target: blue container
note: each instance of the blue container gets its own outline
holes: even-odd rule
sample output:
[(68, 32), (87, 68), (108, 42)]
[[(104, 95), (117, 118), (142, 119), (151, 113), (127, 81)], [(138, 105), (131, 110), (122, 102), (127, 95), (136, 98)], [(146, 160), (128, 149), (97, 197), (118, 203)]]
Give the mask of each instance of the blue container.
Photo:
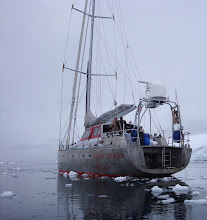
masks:
[(173, 134), (173, 139), (176, 141), (180, 141), (180, 130), (175, 130)]
[(144, 134), (144, 145), (149, 145), (150, 143), (150, 135), (148, 134)]

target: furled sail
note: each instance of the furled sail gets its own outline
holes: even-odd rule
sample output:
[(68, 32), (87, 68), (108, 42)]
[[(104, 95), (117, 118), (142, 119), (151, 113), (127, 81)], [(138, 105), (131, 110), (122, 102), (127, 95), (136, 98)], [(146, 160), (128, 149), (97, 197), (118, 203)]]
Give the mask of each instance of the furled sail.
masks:
[(100, 124), (111, 123), (116, 116), (118, 118), (127, 114), (137, 108), (136, 107), (135, 105), (125, 104), (123, 104), (117, 107), (113, 110), (111, 110), (103, 114), (97, 118), (93, 115), (91, 111), (86, 114), (85, 118), (85, 122), (84, 124), (86, 128), (89, 127), (94, 126)]

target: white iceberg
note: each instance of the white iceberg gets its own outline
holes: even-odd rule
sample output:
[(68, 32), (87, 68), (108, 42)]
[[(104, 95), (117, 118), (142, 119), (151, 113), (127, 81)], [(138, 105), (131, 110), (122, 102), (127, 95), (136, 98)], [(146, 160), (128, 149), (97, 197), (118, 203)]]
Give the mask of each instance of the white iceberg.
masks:
[(205, 199), (201, 199), (197, 200), (185, 200), (184, 203), (186, 205), (206, 205), (207, 204), (207, 200)]
[(10, 198), (14, 196), (12, 195), (14, 195), (12, 191), (4, 191), (4, 192), (0, 194), (0, 197), (3, 198)]
[(189, 191), (189, 187), (187, 186), (182, 186), (178, 184), (172, 188), (172, 191), (177, 195), (183, 194), (187, 194)]
[(154, 183), (158, 181), (155, 179), (150, 180), (151, 183)]
[(62, 174), (64, 175), (62, 176), (67, 177), (68, 175), (68, 173), (66, 172)]
[(74, 172), (75, 171), (70, 171), (70, 173), (68, 175), (69, 177), (74, 178), (78, 176), (78, 173)]
[(198, 191), (194, 191), (194, 193), (193, 191), (191, 195), (195, 197), (195, 196), (199, 196), (200, 194)]
[(160, 199), (166, 199), (170, 198), (169, 194), (165, 194), (167, 195), (161, 195), (156, 198)]
[(163, 189), (157, 186), (155, 186), (151, 188), (151, 191), (154, 197), (155, 195), (156, 197), (160, 195), (163, 191)]
[(120, 177), (122, 176), (114, 178), (114, 181), (118, 182), (122, 182), (127, 181), (127, 177), (126, 176), (124, 177)]
[(165, 200), (162, 200), (162, 204), (169, 204), (175, 202), (174, 198), (171, 197)]

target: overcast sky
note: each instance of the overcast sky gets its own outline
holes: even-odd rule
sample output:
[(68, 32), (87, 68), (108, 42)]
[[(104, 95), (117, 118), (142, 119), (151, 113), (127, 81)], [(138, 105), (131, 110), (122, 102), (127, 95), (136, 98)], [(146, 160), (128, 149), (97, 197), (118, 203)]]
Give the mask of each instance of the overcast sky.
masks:
[[(15, 160), (17, 153), (19, 158), (33, 155), (40, 158), (55, 159), (58, 147), (61, 77), (61, 70), (63, 61), (70, 9), (73, 1), (69, 0), (21, 0), (17, 1), (7, 0), (0, 0), (0, 93), (1, 97), (0, 114), (0, 160)], [(156, 0), (148, 0), (144, 1), (138, 0), (132, 0), (128, 1), (120, 0), (120, 4), (129, 46), (133, 54), (144, 81), (153, 81), (160, 80), (167, 86), (169, 95), (173, 94), (176, 87), (179, 97), (184, 127), (192, 133), (207, 133), (207, 116), (206, 112), (207, 104), (206, 100), (207, 88), (206, 84), (207, 74), (207, 1), (203, 0)], [(82, 1), (76, 5), (83, 11), (84, 2)], [(68, 87), (72, 86), (73, 76), (68, 81)], [(40, 149), (44, 149), (44, 155), (39, 155)], [(82, 19), (72, 21), (74, 25)], [(81, 29), (77, 25), (78, 35)]]

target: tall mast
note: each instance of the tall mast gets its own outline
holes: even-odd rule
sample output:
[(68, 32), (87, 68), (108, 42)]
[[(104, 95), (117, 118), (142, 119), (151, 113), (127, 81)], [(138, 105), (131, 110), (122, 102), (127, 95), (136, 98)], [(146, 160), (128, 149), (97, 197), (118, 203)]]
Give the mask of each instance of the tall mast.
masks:
[(87, 6), (88, 0), (86, 0), (85, 5), (84, 13), (82, 23), (82, 28), (79, 42), (79, 46), (77, 58), (76, 65), (76, 70), (74, 78), (73, 89), (72, 97), (71, 108), (69, 120), (68, 133), (67, 139), (66, 142), (66, 146), (68, 146), (70, 142), (71, 127), (72, 123), (74, 108), (75, 103), (76, 99), (76, 92), (77, 82), (78, 74), (80, 59), (81, 50), (82, 46), (82, 42), (84, 29), (86, 13)]
[(90, 104), (91, 88), (91, 81), (92, 65), (92, 60), (93, 44), (93, 39), (94, 25), (94, 21), (95, 5), (95, 0), (93, 0), (92, 7), (91, 25), (91, 33), (90, 44), (89, 57), (88, 70), (87, 81), (86, 98), (86, 115), (90, 110)]

